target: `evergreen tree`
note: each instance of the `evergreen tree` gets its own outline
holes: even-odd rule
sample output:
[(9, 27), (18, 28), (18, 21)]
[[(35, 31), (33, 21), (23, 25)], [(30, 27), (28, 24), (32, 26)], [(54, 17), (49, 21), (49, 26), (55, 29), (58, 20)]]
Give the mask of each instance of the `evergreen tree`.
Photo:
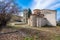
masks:
[(30, 18), (30, 16), (32, 13), (31, 9), (29, 7), (28, 12), (28, 18)]

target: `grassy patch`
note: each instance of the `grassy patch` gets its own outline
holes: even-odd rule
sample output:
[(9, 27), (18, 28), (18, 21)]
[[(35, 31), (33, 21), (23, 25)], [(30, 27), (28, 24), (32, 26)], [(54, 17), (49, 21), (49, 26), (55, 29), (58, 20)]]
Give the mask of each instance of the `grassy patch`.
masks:
[(56, 40), (60, 40), (60, 36), (56, 36), (55, 39)]
[(24, 40), (33, 40), (33, 38), (31, 37), (25, 37)]

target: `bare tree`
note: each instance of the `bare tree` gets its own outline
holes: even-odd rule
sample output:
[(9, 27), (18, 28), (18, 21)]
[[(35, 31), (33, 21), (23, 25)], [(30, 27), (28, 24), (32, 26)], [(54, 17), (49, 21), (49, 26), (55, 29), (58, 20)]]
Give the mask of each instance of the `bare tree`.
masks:
[(0, 29), (2, 26), (6, 26), (7, 22), (11, 19), (11, 15), (13, 14), (17, 14), (21, 11), (20, 10), (16, 4), (15, 4), (14, 0), (6, 0), (8, 1), (4, 0), (6, 1), (0, 1), (0, 27), (1, 25)]

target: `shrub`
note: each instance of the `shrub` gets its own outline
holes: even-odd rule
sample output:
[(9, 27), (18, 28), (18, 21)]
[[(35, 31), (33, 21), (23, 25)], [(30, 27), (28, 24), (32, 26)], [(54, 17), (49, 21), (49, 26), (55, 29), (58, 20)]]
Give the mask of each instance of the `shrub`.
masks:
[(29, 37), (25, 37), (24, 40), (33, 40), (33, 38)]

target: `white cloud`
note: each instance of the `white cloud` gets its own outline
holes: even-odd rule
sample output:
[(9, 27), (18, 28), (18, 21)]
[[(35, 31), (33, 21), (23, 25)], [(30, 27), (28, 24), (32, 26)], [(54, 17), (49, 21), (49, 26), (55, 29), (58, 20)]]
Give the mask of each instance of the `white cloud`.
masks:
[(5, 0), (0, 0), (0, 1), (4, 1)]
[[(56, 10), (54, 9), (60, 8), (60, 0), (34, 0), (34, 2), (33, 2), (31, 7), (32, 11), (34, 9), (47, 9)], [(58, 9), (59, 11), (57, 11), (57, 19), (59, 19), (60, 18), (60, 10)], [(58, 2), (59, 2), (59, 3), (58, 4)]]
[(2, 0), (0, 0), (0, 1), (4, 1)]
[[(34, 0), (33, 4), (32, 5), (31, 9), (46, 9), (47, 8), (48, 9), (50, 5), (54, 4), (55, 3), (58, 2), (59, 0), (58, 1), (57, 0)], [(54, 7), (55, 8), (56, 6), (58, 6), (57, 4), (56, 6), (54, 5), (54, 6), (51, 6), (52, 9)], [(55, 6), (55, 7), (54, 6)]]
[(56, 9), (60, 7), (60, 3), (58, 4), (56, 4), (50, 7), (49, 9)]

